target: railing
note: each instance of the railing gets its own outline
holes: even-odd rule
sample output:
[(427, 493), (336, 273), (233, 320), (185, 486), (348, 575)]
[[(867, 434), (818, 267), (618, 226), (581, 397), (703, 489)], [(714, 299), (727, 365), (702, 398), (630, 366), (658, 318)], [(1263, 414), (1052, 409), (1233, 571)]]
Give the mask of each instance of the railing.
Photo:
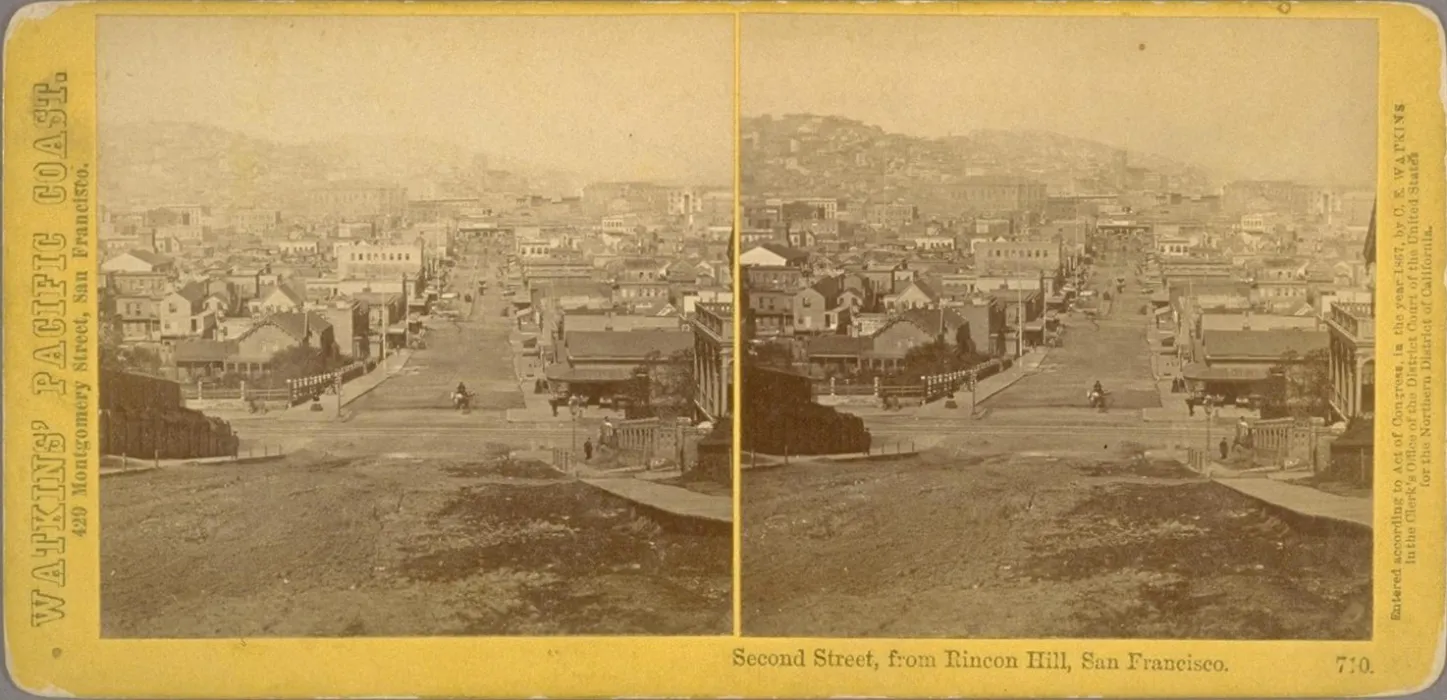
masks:
[(315, 375), (287, 381), (290, 400), (295, 403), (307, 400), (319, 395), (339, 382), (346, 382), (367, 372), (367, 362), (354, 362), (339, 369)]
[(876, 392), (876, 386), (872, 384), (843, 384), (831, 380), (822, 382), (814, 381), (814, 395), (845, 396), (873, 396)]
[(980, 380), (990, 377), (1012, 366), (1012, 361), (996, 358), (968, 369), (933, 375), (924, 377), (925, 395), (928, 402), (952, 394), (962, 387), (972, 387)]
[(292, 393), (291, 388), (251, 388), (244, 381), (237, 387), (224, 387), (205, 384), (198, 382), (194, 384), (185, 384), (180, 387), (181, 398), (188, 401), (197, 401), (201, 400), (212, 401), (237, 400), (279, 401), (291, 399)]
[(604, 445), (621, 452), (629, 453), (641, 459), (645, 467), (651, 468), (656, 460), (673, 461), (682, 469), (692, 464), (697, 458), (697, 443), (700, 436), (686, 421), (668, 421), (657, 418), (645, 418), (620, 421), (604, 427), (600, 441)]

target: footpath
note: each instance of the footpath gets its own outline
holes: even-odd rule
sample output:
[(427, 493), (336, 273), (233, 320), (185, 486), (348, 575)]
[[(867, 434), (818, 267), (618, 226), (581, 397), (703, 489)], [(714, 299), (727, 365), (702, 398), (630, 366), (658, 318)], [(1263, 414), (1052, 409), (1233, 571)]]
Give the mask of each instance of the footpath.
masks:
[(1311, 476), (1310, 469), (1255, 469), (1238, 471), (1214, 461), (1207, 461), (1202, 475), (1220, 485), (1267, 505), (1307, 517), (1325, 519), (1371, 529), (1373, 528), (1373, 500), (1369, 495), (1357, 497), (1339, 495), (1308, 486), (1290, 482)]
[(1314, 488), (1289, 483), (1280, 478), (1236, 476), (1212, 478), (1216, 483), (1236, 491), (1255, 500), (1305, 516), (1326, 519), (1356, 525), (1370, 530), (1373, 526), (1373, 503), (1370, 497), (1349, 497), (1336, 495)]
[[(413, 352), (409, 349), (401, 349), (393, 352), (370, 372), (344, 383), (341, 388), (340, 406), (345, 407), (376, 388), (389, 379), (401, 372), (411, 358)], [(288, 419), (313, 420), (334, 419), (339, 400), (335, 394), (324, 394), (320, 402), (324, 410), (318, 411), (311, 410), (312, 402), (307, 401), (288, 408), (281, 414)]]
[(840, 411), (864, 418), (884, 416), (950, 417), (974, 414), (974, 406), (1003, 391), (1022, 379), (1036, 372), (1049, 353), (1049, 349), (1041, 347), (1034, 349), (1016, 360), (1009, 369), (990, 376), (977, 382), (973, 395), (968, 389), (962, 388), (955, 393), (954, 398), (959, 408), (953, 409), (944, 407), (947, 399), (938, 399), (923, 405), (905, 406), (899, 409), (887, 411), (880, 406), (878, 398), (872, 398), (868, 404), (848, 403), (824, 403)]
[(1016, 360), (1009, 369), (990, 376), (978, 381), (973, 392), (963, 388), (956, 392), (954, 397), (959, 408), (951, 409), (945, 407), (946, 400), (942, 399), (922, 406), (917, 415), (928, 417), (957, 415), (963, 412), (973, 417), (978, 405), (1028, 376), (1034, 374), (1049, 354), (1049, 348), (1037, 347)]
[[(658, 481), (681, 476), (678, 470), (647, 470), (641, 467), (624, 467), (603, 471), (577, 462), (570, 462), (565, 473), (584, 483), (642, 507), (680, 518), (718, 524), (731, 524), (733, 517), (733, 503), (730, 495), (710, 495)], [(553, 466), (563, 471), (557, 464)]]
[(629, 477), (594, 477), (580, 479), (585, 483), (642, 506), (675, 516), (726, 524), (732, 522), (733, 512), (732, 500), (724, 496), (712, 496), (646, 479)]

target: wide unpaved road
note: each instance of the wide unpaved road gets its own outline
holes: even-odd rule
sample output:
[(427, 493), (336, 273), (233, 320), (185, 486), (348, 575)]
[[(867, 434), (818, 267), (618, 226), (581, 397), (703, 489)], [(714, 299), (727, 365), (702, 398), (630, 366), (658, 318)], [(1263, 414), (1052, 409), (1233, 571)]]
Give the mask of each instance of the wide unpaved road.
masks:
[(1128, 282), (1126, 292), (1105, 305), (1109, 309), (1094, 322), (1079, 313), (1067, 318), (1063, 347), (1051, 349), (1037, 372), (980, 404), (1000, 414), (1009, 413), (1001, 409), (1046, 408), (1083, 412), (1089, 410), (1085, 396), (1096, 380), (1111, 394), (1110, 408), (1124, 410), (1160, 407), (1160, 399), (1152, 376), (1146, 338), (1147, 316), (1140, 313), (1140, 306), (1150, 304), (1134, 281), (1134, 274), (1124, 264), (1095, 270), (1092, 284), (1099, 293), (1112, 286), (1117, 275), (1126, 275)]
[(560, 479), (545, 466), (497, 457), (472, 463), (398, 458), (332, 458), (303, 452), (280, 462), (244, 466), (188, 467), (109, 477), (102, 484), (102, 635), (109, 637), (239, 637), (254, 636), (564, 634), (726, 634), (730, 631), (731, 545), (728, 537), (667, 533), (579, 483)]
[(1072, 446), (1073, 436), (979, 438), (911, 460), (875, 463), (797, 464), (742, 475), (742, 617), (745, 635), (1010, 638), (1025, 637), (1247, 639), (1367, 639), (1371, 634), (1371, 539), (1367, 535), (1297, 526), (1217, 484), (1196, 479), (1170, 464), (1150, 462), (1116, 448), (1089, 452)]
[[(544, 464), (510, 459), (510, 452), (566, 443), (571, 438), (569, 425), (508, 424), (503, 409), (524, 405), (512, 372), (500, 296), (489, 295), (464, 322), (439, 326), (401, 374), (345, 408), (343, 420), (275, 415), (236, 423), (241, 434), (263, 440), (285, 437), (310, 445), (279, 462), (183, 467), (103, 478), (102, 485), (102, 633), (109, 637), (241, 637), (245, 636), (573, 634), (727, 634), (731, 631), (732, 545), (728, 534), (694, 535), (663, 530), (584, 484), (561, 478)], [(460, 378), (480, 397), (478, 409), (466, 414), (450, 409), (449, 394)]]

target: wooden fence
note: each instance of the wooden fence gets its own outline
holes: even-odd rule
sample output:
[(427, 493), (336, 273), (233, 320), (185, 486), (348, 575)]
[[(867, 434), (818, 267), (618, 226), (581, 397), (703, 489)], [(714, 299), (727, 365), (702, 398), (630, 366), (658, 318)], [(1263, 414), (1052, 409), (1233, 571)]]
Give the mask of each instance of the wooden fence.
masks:
[(877, 378), (873, 384), (842, 384), (832, 380), (813, 383), (814, 396), (865, 396), (905, 398), (923, 398), (927, 393), (927, 387), (923, 384), (886, 384)]
[(999, 373), (1011, 367), (1013, 363), (1009, 360), (996, 358), (970, 368), (924, 377), (925, 397), (926, 402), (936, 400), (950, 395), (962, 388), (971, 388), (979, 381)]
[(222, 387), (198, 382), (194, 384), (182, 385), (181, 390), (182, 399), (193, 401), (204, 400), (254, 400), (268, 402), (290, 400), (293, 395), (292, 388), (256, 388), (248, 387), (244, 381), (239, 387)]
[(354, 362), (339, 369), (311, 376), (296, 379), (288, 380), (288, 388), (291, 403), (300, 403), (318, 396), (336, 386), (339, 382), (343, 383), (366, 373), (368, 369), (368, 364), (364, 362)]

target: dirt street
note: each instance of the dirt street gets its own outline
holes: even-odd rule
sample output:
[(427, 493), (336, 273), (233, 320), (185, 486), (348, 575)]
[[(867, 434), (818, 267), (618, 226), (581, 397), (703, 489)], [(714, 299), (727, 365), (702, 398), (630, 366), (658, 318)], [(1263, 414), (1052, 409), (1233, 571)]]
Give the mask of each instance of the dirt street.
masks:
[(511, 460), (496, 448), (489, 457), (468, 463), (394, 455), (348, 458), (302, 452), (278, 462), (251, 465), (195, 466), (108, 477), (102, 482), (102, 632), (105, 637), (374, 636), (527, 634), (726, 634), (730, 631), (731, 543), (727, 537), (667, 533), (583, 484), (562, 479), (544, 465)]
[(916, 636), (1255, 639), (1367, 639), (1371, 631), (1371, 538), (1298, 529), (1237, 493), (1193, 476), (1173, 463), (1146, 461), (1139, 447), (1127, 444), (1081, 449), (1078, 439), (1041, 437), (1024, 446), (981, 438), (954, 450), (940, 450), (904, 461), (865, 463), (801, 463), (785, 468), (746, 473), (743, 478), (743, 621), (748, 635), (912, 637)]

